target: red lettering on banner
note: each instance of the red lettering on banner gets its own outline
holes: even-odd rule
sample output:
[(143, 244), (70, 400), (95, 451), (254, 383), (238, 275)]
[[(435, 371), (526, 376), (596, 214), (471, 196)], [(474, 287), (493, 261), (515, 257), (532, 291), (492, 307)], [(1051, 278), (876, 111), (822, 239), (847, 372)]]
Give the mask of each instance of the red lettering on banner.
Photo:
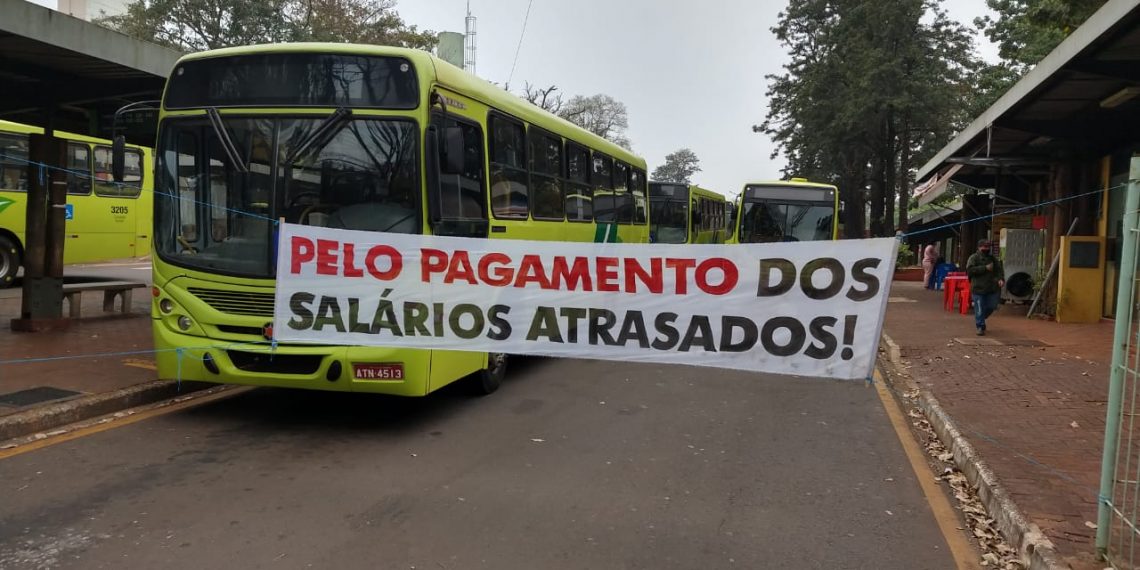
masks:
[(425, 283), (431, 283), (431, 274), (444, 272), (447, 268), (448, 257), (446, 253), (440, 250), (428, 248), (421, 248), (421, 280)]
[(553, 288), (545, 272), (540, 256), (531, 254), (523, 257), (514, 286), (520, 288), (524, 287), (529, 283), (537, 283), (541, 289), (549, 289)]
[(616, 281), (618, 274), (615, 268), (618, 263), (618, 259), (613, 257), (597, 257), (595, 262), (597, 275), (597, 290), (605, 292), (618, 292), (620, 289)]
[(317, 265), (316, 269), (316, 273), (320, 275), (337, 275), (337, 261), (336, 250), (340, 244), (337, 241), (331, 240), (318, 239), (316, 243), (317, 257), (316, 261)]
[(636, 258), (626, 258), (624, 267), (625, 287), (626, 292), (635, 293), (639, 290), (634, 280), (640, 280), (647, 288), (649, 292), (659, 294), (663, 292), (663, 284), (662, 261), (660, 258), (650, 258), (650, 270), (647, 272)]
[[(380, 280), (391, 280), (397, 277), (400, 273), (402, 269), (402, 256), (399, 251), (392, 247), (387, 245), (378, 245), (371, 247), (366, 256), (365, 267), (372, 276)], [(380, 271), (376, 264), (377, 258), (384, 256), (389, 257), (390, 267), (385, 271)]]
[[(727, 293), (735, 287), (739, 278), (738, 269), (731, 260), (724, 258), (711, 258), (701, 262), (696, 271), (696, 284), (704, 292), (711, 295), (722, 295)], [(723, 274), (721, 283), (715, 286), (708, 284), (708, 272), (713, 269), (720, 269)]]
[(291, 274), (300, 274), (301, 264), (313, 261), (315, 252), (314, 244), (311, 240), (298, 236), (292, 236), (291, 243), (290, 270)]
[(675, 293), (681, 295), (687, 294), (687, 289), (688, 271), (697, 265), (695, 259), (683, 259), (669, 258), (665, 260), (666, 268), (675, 269)]
[(344, 243), (344, 276), (349, 277), (363, 277), (363, 270), (359, 268), (355, 267), (354, 250), (354, 243)]
[[(513, 281), (514, 272), (512, 268), (503, 266), (511, 263), (511, 258), (505, 254), (501, 253), (489, 253), (480, 259), (478, 265), (478, 271), (479, 279), (488, 285), (500, 287), (509, 285)], [(498, 264), (500, 265), (492, 269), (490, 264)], [(490, 275), (493, 271), (494, 276)]]
[(551, 280), (551, 289), (562, 289), (562, 281), (566, 281), (566, 290), (578, 290), (578, 284), (582, 282), (582, 291), (593, 291), (590, 277), (588, 260), (581, 257), (574, 258), (573, 267), (568, 266), (565, 256), (554, 256)]
[(472, 285), (477, 285), (477, 284), (467, 251), (459, 250), (453, 253), (448, 269), (448, 271), (444, 279), (444, 283), (452, 283), (457, 280), (462, 280), (467, 282)]

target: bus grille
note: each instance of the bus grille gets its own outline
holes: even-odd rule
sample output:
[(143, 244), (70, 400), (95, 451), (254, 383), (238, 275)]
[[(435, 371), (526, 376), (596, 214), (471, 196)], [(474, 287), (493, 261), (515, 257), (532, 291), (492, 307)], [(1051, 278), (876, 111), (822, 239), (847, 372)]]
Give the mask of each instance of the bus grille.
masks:
[(239, 315), (273, 317), (274, 309), (274, 293), (268, 293), (237, 291), (231, 291), (194, 287), (190, 287), (187, 291), (218, 311)]
[(303, 375), (311, 375), (318, 371), (323, 359), (322, 355), (300, 355), (257, 353), (234, 350), (226, 350), (227, 354), (235, 367), (246, 372)]

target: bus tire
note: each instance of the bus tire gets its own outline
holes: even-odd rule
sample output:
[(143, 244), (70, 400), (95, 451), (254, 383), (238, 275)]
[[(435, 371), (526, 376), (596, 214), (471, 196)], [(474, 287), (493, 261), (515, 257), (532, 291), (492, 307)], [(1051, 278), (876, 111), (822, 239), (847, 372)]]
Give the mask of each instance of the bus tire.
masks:
[(503, 353), (490, 353), (488, 356), (488, 367), (474, 374), (470, 379), (470, 387), (473, 394), (479, 396), (483, 396), (488, 395), (494, 392), (500, 387), (505, 376), (507, 361), (507, 355)]
[(6, 288), (11, 286), (14, 282), (18, 271), (21, 265), (21, 258), (19, 249), (11, 240), (3, 236), (0, 236), (0, 288)]

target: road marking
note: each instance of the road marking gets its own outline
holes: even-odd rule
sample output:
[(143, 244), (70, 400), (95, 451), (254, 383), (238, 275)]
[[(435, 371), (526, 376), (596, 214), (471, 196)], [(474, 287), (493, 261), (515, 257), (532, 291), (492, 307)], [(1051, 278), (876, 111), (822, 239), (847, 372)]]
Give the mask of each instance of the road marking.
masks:
[(979, 556), (960, 529), (962, 523), (941, 488), (935, 481), (925, 455), (919, 447), (905, 419), (898, 403), (888, 391), (885, 385), (885, 380), (876, 368), (874, 375), (876, 390), (913, 470), (952, 555), (959, 570), (980, 570)]
[(230, 398), (251, 391), (254, 387), (241, 387), (239, 388), (224, 388), (220, 391), (202, 396), (193, 396), (189, 399), (173, 404), (165, 405), (161, 402), (150, 406), (134, 414), (103, 423), (85, 426), (59, 435), (40, 440), (33, 441), (13, 448), (0, 450), (0, 460), (6, 459), (50, 446), (125, 426), (155, 417), (175, 412)]
[(136, 359), (124, 359), (121, 361), (124, 366), (140, 368), (150, 370), (158, 370), (155, 362), (150, 360)]

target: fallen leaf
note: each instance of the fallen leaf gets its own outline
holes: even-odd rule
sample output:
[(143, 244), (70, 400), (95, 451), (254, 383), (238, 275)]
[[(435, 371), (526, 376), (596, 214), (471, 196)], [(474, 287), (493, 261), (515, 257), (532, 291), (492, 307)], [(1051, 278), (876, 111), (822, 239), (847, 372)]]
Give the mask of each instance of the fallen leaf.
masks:
[(1069, 424), (1071, 428), (1078, 429), (1080, 426), (1078, 422), (1074, 420)]
[(1098, 525), (1097, 524), (1090, 521), (1085, 521), (1085, 526), (1091, 529), (1097, 529)]

